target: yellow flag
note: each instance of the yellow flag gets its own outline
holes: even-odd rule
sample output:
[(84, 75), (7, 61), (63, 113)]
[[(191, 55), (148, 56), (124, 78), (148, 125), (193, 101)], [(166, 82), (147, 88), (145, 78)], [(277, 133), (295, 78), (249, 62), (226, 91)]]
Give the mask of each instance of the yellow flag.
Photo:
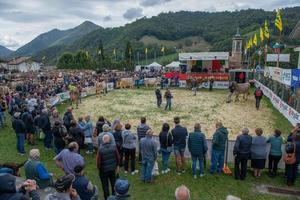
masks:
[(113, 49), (113, 54), (116, 55), (116, 49)]
[(264, 34), (263, 29), (264, 28), (260, 27), (260, 41), (261, 45), (264, 39)]
[(164, 52), (165, 51), (165, 47), (164, 46), (161, 48), (161, 52)]
[(269, 39), (270, 36), (268, 26), (267, 20), (265, 20), (264, 34), (264, 37), (267, 39)]
[(102, 54), (101, 48), (98, 52), (99, 55)]
[(282, 25), (282, 21), (280, 11), (278, 8), (276, 11), (276, 16), (275, 25), (278, 29), (281, 33), (282, 31), (282, 27), (283, 29)]
[(253, 39), (253, 43), (257, 48), (257, 36), (255, 32)]
[(146, 55), (148, 53), (148, 49), (146, 47), (145, 52)]
[(88, 58), (89, 54), (87, 50), (85, 53)]

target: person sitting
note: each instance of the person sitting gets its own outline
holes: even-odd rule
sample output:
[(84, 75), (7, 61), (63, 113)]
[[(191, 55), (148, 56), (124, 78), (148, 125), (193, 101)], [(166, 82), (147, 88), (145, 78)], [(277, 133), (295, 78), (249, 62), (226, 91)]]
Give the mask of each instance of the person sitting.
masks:
[(87, 178), (88, 177), (84, 176), (84, 166), (78, 165), (74, 168), (75, 176), (75, 180), (73, 184), (73, 187), (77, 192), (81, 199), (82, 200), (94, 200), (98, 199), (98, 194), (97, 187), (92, 184)]
[[(37, 191), (37, 186), (34, 180), (27, 180), (20, 184), (16, 184), (16, 177), (10, 174), (4, 173), (0, 175), (0, 199), (3, 200), (30, 200), (28, 199), (35, 200), (40, 200), (40, 197)], [(29, 196), (26, 194), (28, 192)]]
[(121, 179), (121, 178), (117, 180), (115, 186), (115, 195), (113, 195), (109, 196), (108, 200), (129, 200), (130, 195), (128, 193), (130, 185), (128, 181), (129, 180), (123, 179)]
[(56, 190), (56, 192), (51, 194), (48, 194), (45, 198), (44, 200), (81, 200), (77, 192), (72, 186), (73, 183), (75, 179), (75, 176), (71, 174), (69, 174), (64, 176), (63, 176), (58, 179), (57, 180), (54, 185), (54, 187)]
[(74, 170), (75, 166), (80, 165), (84, 165), (84, 158), (79, 154), (78, 153), (79, 146), (78, 145), (76, 142), (72, 142), (68, 145), (68, 149), (65, 149), (58, 154), (54, 159), (57, 166), (63, 170), (66, 174), (75, 174)]
[(35, 180), (40, 189), (43, 189), (47, 187), (52, 185), (52, 177), (43, 164), (39, 161), (40, 157), (40, 153), (39, 149), (31, 149), (29, 153), (29, 158), (27, 162), (25, 163), (24, 167), (26, 178), (27, 179)]
[(175, 191), (175, 199), (178, 200), (189, 200), (191, 199), (190, 194), (190, 190), (184, 185), (177, 187)]

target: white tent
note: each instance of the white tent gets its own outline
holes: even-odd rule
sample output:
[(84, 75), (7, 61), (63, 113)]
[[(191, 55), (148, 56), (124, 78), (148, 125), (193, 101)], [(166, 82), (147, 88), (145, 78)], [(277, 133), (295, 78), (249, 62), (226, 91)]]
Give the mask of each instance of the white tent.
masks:
[(158, 64), (160, 63), (154, 62), (153, 63), (148, 65), (147, 67), (150, 71), (152, 69), (157, 70), (161, 70), (162, 66), (163, 65)]
[(172, 62), (167, 65), (166, 66), (167, 69), (180, 70), (180, 62), (176, 61), (174, 61)]

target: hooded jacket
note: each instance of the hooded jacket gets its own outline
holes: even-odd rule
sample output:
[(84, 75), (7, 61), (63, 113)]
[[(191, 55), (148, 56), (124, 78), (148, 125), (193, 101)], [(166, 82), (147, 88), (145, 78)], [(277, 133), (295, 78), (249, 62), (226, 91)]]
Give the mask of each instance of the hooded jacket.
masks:
[(227, 128), (223, 127), (221, 127), (217, 129), (213, 136), (212, 144), (212, 148), (213, 150), (217, 150), (224, 151), (225, 150), (225, 146), (228, 139), (228, 132)]

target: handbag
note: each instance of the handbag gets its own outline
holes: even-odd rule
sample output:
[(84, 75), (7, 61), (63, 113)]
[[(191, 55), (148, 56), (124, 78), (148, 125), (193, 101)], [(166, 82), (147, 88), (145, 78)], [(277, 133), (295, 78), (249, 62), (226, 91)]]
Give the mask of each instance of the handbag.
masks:
[(286, 153), (283, 158), (283, 160), (284, 160), (286, 164), (291, 165), (296, 163), (296, 154), (295, 156), (296, 152), (296, 146), (294, 143), (294, 149), (293, 153)]

